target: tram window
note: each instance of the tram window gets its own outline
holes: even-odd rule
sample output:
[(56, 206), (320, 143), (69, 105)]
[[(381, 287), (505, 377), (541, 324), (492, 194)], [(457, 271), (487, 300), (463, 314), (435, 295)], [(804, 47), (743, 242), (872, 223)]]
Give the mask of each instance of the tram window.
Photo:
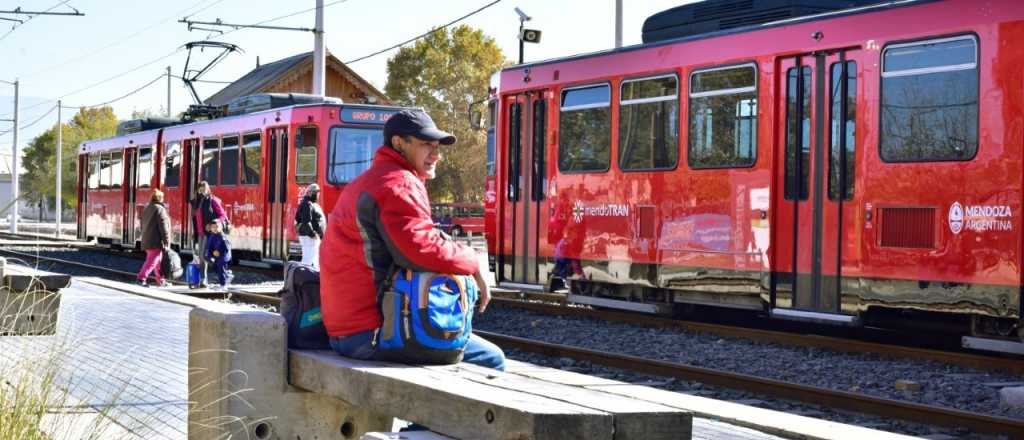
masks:
[(242, 157), (242, 184), (247, 185), (259, 184), (262, 163), (261, 141), (261, 137), (259, 133), (243, 134)]
[(610, 93), (610, 85), (601, 85), (567, 90), (562, 93), (562, 99), (559, 124), (561, 131), (559, 143), (559, 170), (565, 172), (594, 171), (603, 171), (609, 169), (610, 159), (610, 134), (611, 130)]
[(674, 75), (626, 81), (621, 84), (619, 127), (619, 167), (624, 170), (639, 170), (670, 169), (676, 166), (679, 152), (678, 141), (679, 124), (678, 117), (678, 80)]
[(211, 185), (219, 185), (219, 140), (215, 138), (203, 140), (203, 147), (201, 171), (202, 180), (207, 182)]
[(303, 184), (315, 183), (317, 178), (317, 155), (318, 133), (317, 126), (301, 127), (295, 139), (296, 151), (296, 170), (295, 179), (296, 183)]
[(880, 144), (880, 156), (887, 162), (970, 160), (975, 156), (978, 145), (978, 101), (979, 95), (977, 42), (973, 35), (886, 46), (882, 55)]
[(344, 184), (353, 180), (370, 166), (375, 152), (383, 142), (383, 132), (381, 128), (367, 128), (339, 127), (331, 127), (329, 135), (330, 146), (327, 179), (330, 184)]
[(757, 97), (756, 68), (751, 65), (717, 68), (694, 72), (690, 77), (688, 162), (691, 168), (749, 167), (755, 163), (757, 146)]
[(163, 178), (166, 187), (178, 187), (180, 182), (181, 154), (181, 145), (179, 141), (171, 141), (166, 144), (166, 151), (164, 161), (164, 174)]
[(510, 105), (508, 132), (509, 137), (508, 144), (507, 198), (510, 201), (518, 201), (521, 185), (521, 159), (522, 153), (521, 130), (521, 119), (522, 117), (521, 106), (518, 102)]
[(538, 99), (533, 102), (532, 123), (533, 121), (532, 132), (533, 136), (532, 145), (532, 160), (531, 176), (532, 180), (531, 189), (531, 200), (536, 201), (544, 200), (546, 183), (546, 154), (547, 102), (543, 99)]
[[(804, 200), (808, 199), (810, 161), (811, 99), (812, 72), (810, 67), (802, 66), (798, 77), (796, 66), (787, 70), (787, 100), (786, 112), (785, 171), (784, 196), (786, 200)], [(796, 174), (798, 151), (800, 158), (800, 175), (798, 180)], [(796, 183), (799, 183), (799, 197), (797, 193)], [(802, 99), (798, 98), (802, 87)], [(797, 144), (799, 137), (799, 147)]]
[[(846, 75), (846, 92), (844, 96), (842, 89), (843, 63), (834, 63), (831, 67), (831, 117), (830, 142), (831, 148), (829, 174), (829, 199), (834, 200), (839, 198), (840, 171), (842, 167), (841, 158), (845, 153), (844, 189), (843, 200), (852, 199), (854, 192), (855, 137), (857, 69), (856, 61), (846, 61), (845, 65)], [(845, 114), (842, 113), (845, 99)], [(845, 133), (845, 140), (840, 136)]]
[(110, 167), (111, 178), (110, 185), (111, 188), (119, 188), (122, 186), (123, 174), (123, 154), (120, 150), (111, 154)]
[(96, 189), (100, 188), (100, 155), (93, 154), (89, 156), (89, 163), (88, 186), (89, 189)]
[(495, 163), (496, 159), (496, 139), (495, 128), (497, 101), (492, 101), (488, 104), (489, 112), (489, 116), (487, 124), (486, 153), (486, 176), (494, 176), (496, 169)]
[(148, 145), (139, 147), (138, 160), (137, 181), (138, 187), (145, 188), (151, 187), (151, 182), (154, 171), (153, 151), (152, 146)]
[(237, 135), (232, 136), (226, 136), (222, 138), (222, 142), (220, 162), (220, 185), (237, 185), (238, 181), (239, 159), (239, 139)]
[(111, 158), (109, 153), (104, 153), (100, 155), (99, 182), (99, 189), (108, 189), (110, 186), (110, 172)]

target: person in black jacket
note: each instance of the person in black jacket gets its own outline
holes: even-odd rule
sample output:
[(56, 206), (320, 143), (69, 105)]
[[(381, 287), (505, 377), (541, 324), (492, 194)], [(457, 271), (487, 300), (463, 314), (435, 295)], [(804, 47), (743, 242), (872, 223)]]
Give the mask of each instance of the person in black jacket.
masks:
[(295, 215), (295, 225), (302, 249), (302, 263), (319, 269), (319, 251), (325, 228), (325, 217), (322, 209), (318, 203), (319, 199), (320, 189), (318, 185), (314, 183), (308, 187)]

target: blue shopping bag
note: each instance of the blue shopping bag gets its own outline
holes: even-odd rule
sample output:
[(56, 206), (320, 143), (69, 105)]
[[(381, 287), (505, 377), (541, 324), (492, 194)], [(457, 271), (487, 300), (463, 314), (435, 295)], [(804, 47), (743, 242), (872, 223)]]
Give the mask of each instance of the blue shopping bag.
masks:
[(201, 273), (201, 269), (199, 263), (194, 262), (187, 264), (185, 277), (188, 284), (190, 288), (198, 288), (202, 280)]

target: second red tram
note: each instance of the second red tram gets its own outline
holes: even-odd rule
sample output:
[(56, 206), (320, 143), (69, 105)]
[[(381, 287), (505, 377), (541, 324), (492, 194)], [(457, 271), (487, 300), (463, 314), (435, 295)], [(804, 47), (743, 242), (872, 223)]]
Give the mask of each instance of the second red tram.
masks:
[(169, 126), (82, 143), (79, 150), (79, 237), (117, 246), (132, 248), (140, 243), (141, 214), (155, 188), (163, 190), (172, 222), (172, 243), (180, 249), (191, 249), (193, 237), (191, 201), (197, 182), (207, 181), (215, 195), (220, 198), (234, 227), (231, 236), (236, 256), (248, 260), (283, 261), (302, 253), (293, 226), (294, 214), (306, 186), (316, 182), (322, 189), (321, 202), (325, 212), (330, 212), (343, 186), (369, 167), (375, 151), (383, 142), (383, 125), (390, 116), (402, 108), (325, 102), (300, 105), (290, 105), (215, 119)]
[(647, 312), (664, 312), (679, 303), (765, 310), (771, 317), (848, 324), (912, 325), (933, 319), (984, 338), (966, 338), (968, 345), (1022, 352), (1022, 188), (1024, 181), (1024, 52), (1024, 9), (1014, 0), (946, 0), (897, 2), (634, 46), (600, 53), (510, 67), (501, 72), (497, 98), (494, 219), (487, 232), (499, 282), (512, 287), (542, 289), (566, 279), (573, 301)]

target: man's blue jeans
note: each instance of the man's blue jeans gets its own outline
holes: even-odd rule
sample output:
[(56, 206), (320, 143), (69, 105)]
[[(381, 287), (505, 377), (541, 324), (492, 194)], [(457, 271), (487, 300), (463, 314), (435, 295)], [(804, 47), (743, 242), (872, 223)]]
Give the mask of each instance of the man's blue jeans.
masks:
[[(505, 356), (501, 349), (494, 344), (472, 333), (465, 349), (463, 361), (470, 363), (503, 371), (505, 367)], [(334, 351), (343, 356), (363, 360), (377, 360), (378, 349), (372, 345), (373, 330), (342, 337), (330, 337), (330, 344)]]

